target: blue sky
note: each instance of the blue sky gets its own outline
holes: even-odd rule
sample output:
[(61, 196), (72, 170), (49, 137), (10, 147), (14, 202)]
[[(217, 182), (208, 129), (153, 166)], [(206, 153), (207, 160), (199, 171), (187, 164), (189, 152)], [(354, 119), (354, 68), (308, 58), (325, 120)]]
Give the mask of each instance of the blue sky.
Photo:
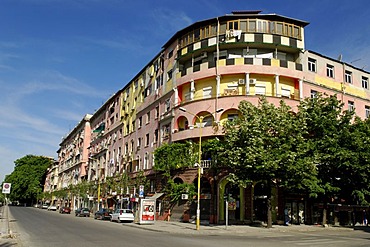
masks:
[(156, 0), (0, 0), (0, 7), (0, 118), (0, 182), (14, 170), (14, 161), (28, 154), (43, 155), (56, 158), (61, 138), (69, 133), (83, 117), (87, 113), (93, 113), (113, 94), (120, 89), (131, 79), (157, 54), (164, 43), (179, 30), (197, 21), (227, 14), (234, 10), (261, 10), (265, 13), (274, 13), (310, 22), (305, 31), (306, 48), (333, 58), (343, 55), (343, 60), (365, 70), (370, 71), (370, 0), (347, 1), (317, 0), (306, 1), (292, 0), (251, 0), (247, 1), (223, 0), (180, 0), (176, 1)]

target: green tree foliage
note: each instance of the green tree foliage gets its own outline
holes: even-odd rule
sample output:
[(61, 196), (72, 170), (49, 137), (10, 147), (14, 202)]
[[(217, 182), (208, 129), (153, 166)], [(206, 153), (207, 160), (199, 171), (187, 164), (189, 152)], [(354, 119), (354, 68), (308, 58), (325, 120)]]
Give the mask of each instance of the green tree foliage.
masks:
[[(313, 161), (307, 155), (308, 148), (304, 141), (303, 134), (306, 130), (305, 123), (295, 116), (290, 108), (282, 100), (277, 108), (272, 104), (268, 103), (265, 98), (261, 98), (257, 107), (246, 101), (242, 101), (239, 106), (240, 116), (233, 121), (227, 122), (224, 127), (225, 133), (225, 147), (222, 160), (224, 164), (228, 164), (231, 169), (230, 178), (234, 183), (245, 185), (254, 181), (258, 182), (262, 182), (269, 188), (279, 185), (287, 188), (315, 193), (319, 190), (315, 177), (316, 171)], [(268, 227), (272, 227), (271, 208), (271, 193), (267, 195)]]
[(178, 169), (183, 168), (193, 167), (197, 160), (197, 153), (193, 153), (193, 145), (189, 142), (185, 143), (179, 143), (165, 144), (158, 148), (154, 152), (155, 160), (155, 164), (153, 169), (157, 171), (167, 172)]
[(54, 162), (49, 158), (41, 156), (27, 155), (15, 161), (15, 167), (13, 171), (10, 175), (6, 176), (5, 181), (12, 184), (11, 191), (9, 198), (12, 201), (18, 201), (21, 203), (25, 203), (35, 201), (38, 199), (41, 194), (43, 189), (41, 184), (44, 184), (45, 175), (48, 167)]
[[(192, 167), (194, 166), (198, 159), (198, 150), (197, 145), (195, 145), (189, 142), (184, 143), (176, 143), (166, 144), (156, 149), (154, 153), (155, 158), (154, 165), (153, 169), (157, 171), (162, 173), (167, 182), (165, 189), (166, 194), (170, 197), (172, 202), (176, 202), (181, 198), (181, 194), (185, 193), (189, 194), (189, 198), (192, 198), (195, 193), (195, 188), (193, 184), (178, 184), (173, 181), (171, 172), (181, 169)], [(197, 150), (195, 153), (194, 150)]]

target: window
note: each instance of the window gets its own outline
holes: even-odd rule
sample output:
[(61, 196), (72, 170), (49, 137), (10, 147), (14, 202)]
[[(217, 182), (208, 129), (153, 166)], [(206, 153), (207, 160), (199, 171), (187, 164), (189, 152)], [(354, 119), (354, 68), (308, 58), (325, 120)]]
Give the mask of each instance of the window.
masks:
[(141, 146), (141, 138), (138, 138), (137, 141), (137, 149), (139, 150)]
[(232, 114), (228, 114), (227, 117), (228, 121), (232, 121), (237, 118), (238, 118), (238, 114), (234, 113)]
[(134, 83), (134, 88), (137, 89), (138, 88), (138, 84), (139, 84), (137, 79)]
[(172, 78), (172, 76), (173, 72), (171, 68), (167, 73), (167, 81), (171, 80)]
[(156, 186), (156, 181), (154, 180), (150, 180), (150, 192), (153, 192), (151, 193), (155, 192)]
[(150, 133), (146, 134), (145, 146), (149, 146), (149, 134)]
[(142, 117), (143, 116), (139, 117), (138, 122), (138, 128), (141, 128), (142, 126)]
[(265, 95), (266, 93), (266, 89), (265, 85), (256, 85), (255, 88), (255, 94), (258, 95)]
[(311, 90), (311, 96), (312, 100), (313, 98), (317, 98), (318, 92), (314, 90)]
[(131, 140), (131, 145), (130, 152), (133, 152), (134, 150), (134, 140)]
[(228, 30), (238, 30), (239, 28), (239, 21), (237, 20), (235, 21), (229, 21), (228, 24)]
[(334, 78), (334, 66), (329, 64), (327, 64), (327, 70), (326, 68), (327, 73), (327, 77)]
[(159, 117), (159, 106), (156, 106), (155, 111), (155, 118), (158, 119)]
[(170, 111), (171, 108), (170, 99), (167, 99), (165, 102), (166, 112)]
[(348, 83), (352, 83), (352, 72), (351, 71), (347, 71), (346, 69), (345, 74), (345, 82)]
[(147, 153), (145, 153), (144, 157), (144, 161), (143, 168), (144, 170), (149, 168), (149, 154)]
[(354, 111), (355, 107), (354, 106), (354, 102), (352, 101), (348, 101), (348, 110), (350, 111)]
[(365, 106), (365, 117), (368, 118), (370, 117), (370, 106)]
[(206, 87), (208, 88), (203, 88), (203, 98), (211, 98), (212, 96), (212, 87)]
[(150, 121), (150, 112), (148, 112), (147, 115), (147, 119), (146, 123), (148, 124)]
[(311, 58), (308, 58), (308, 70), (314, 72), (316, 72), (316, 60)]
[(168, 55), (168, 59), (170, 59), (173, 55), (173, 50), (172, 50), (170, 51), (169, 51)]
[(362, 77), (362, 88), (366, 89), (370, 89), (369, 88), (368, 78), (364, 77)]
[(125, 151), (124, 149), (125, 153), (126, 154), (127, 154), (129, 149), (129, 147), (128, 143), (125, 143)]
[(157, 128), (154, 133), (154, 143), (157, 143), (159, 135), (158, 134), (159, 132)]
[(281, 96), (283, 97), (290, 98), (291, 96), (291, 92), (289, 88), (283, 88), (282, 86), (281, 91)]

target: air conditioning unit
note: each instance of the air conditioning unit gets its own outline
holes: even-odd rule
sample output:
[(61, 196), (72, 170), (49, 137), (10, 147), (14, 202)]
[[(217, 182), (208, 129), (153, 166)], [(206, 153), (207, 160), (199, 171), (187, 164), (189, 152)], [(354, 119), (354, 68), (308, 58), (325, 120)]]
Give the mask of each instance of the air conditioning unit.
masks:
[(250, 79), (249, 82), (250, 85), (255, 85), (256, 83), (256, 79)]
[(243, 79), (239, 79), (238, 82), (239, 85), (244, 85), (245, 84), (245, 80)]

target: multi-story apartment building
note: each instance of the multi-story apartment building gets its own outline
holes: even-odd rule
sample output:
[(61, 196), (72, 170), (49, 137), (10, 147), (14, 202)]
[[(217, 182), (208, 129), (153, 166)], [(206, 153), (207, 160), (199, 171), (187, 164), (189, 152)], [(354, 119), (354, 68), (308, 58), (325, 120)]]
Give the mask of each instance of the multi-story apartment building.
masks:
[[(52, 158), (50, 159), (53, 160), (53, 161), (47, 171), (45, 178), (44, 186), (43, 191), (51, 194), (59, 188), (57, 188), (58, 182), (58, 161), (57, 161)], [(54, 195), (51, 199), (50, 203), (49, 201), (48, 203), (55, 204), (57, 199)], [(36, 198), (39, 199), (43, 199), (41, 198)]]
[[(154, 157), (152, 152), (162, 144), (190, 140), (197, 142), (200, 134), (199, 127), (202, 131), (202, 138), (206, 139), (222, 135), (217, 127), (223, 122), (238, 116), (238, 105), (243, 99), (257, 104), (259, 97), (264, 94), (270, 102), (277, 104), (282, 99), (295, 110), (301, 99), (315, 96), (318, 92), (332, 95), (336, 94), (348, 108), (364, 119), (370, 115), (369, 73), (339, 59), (333, 59), (309, 50), (305, 48), (305, 27), (310, 23), (276, 14), (262, 14), (258, 11), (236, 11), (230, 14), (197, 22), (179, 31), (168, 40), (157, 55), (122, 89), (105, 103), (90, 119), (92, 136), (89, 146), (90, 157), (88, 169), (88, 181), (96, 181), (99, 185), (116, 174), (128, 173), (134, 179), (141, 171), (151, 184), (147, 194), (161, 192), (160, 179), (152, 170)], [(236, 221), (265, 220), (264, 208), (266, 191), (262, 184), (258, 183), (253, 187), (244, 189), (230, 183), (227, 179), (227, 173), (211, 174), (205, 169), (201, 179), (201, 218), (215, 223), (225, 221), (224, 194), (228, 194), (235, 202), (236, 208), (228, 208), (231, 219)], [(283, 215), (283, 209), (288, 206), (297, 222), (315, 223), (314, 215), (315, 205), (309, 205), (305, 199), (300, 196), (277, 194), (273, 203), (276, 207), (275, 216)], [(68, 166), (69, 158), (67, 152), (74, 136), (69, 135), (69, 139), (63, 140), (63, 152), (59, 150), (60, 172), (60, 184), (65, 185), (74, 181), (70, 175), (74, 166)], [(190, 168), (175, 177), (176, 181), (197, 184), (197, 168)], [(102, 197), (98, 201), (109, 200), (108, 196), (136, 197), (135, 188), (127, 188), (127, 191), (101, 191)], [(203, 125), (198, 123), (202, 117)], [(206, 161), (201, 163), (206, 166)]]
[[(86, 114), (73, 130), (64, 138), (63, 138), (58, 151), (58, 177), (57, 190), (66, 190), (71, 187), (80, 183), (87, 178), (88, 152), (88, 147), (90, 146), (91, 138), (91, 132), (90, 121), (91, 115)], [(64, 197), (59, 199), (57, 203), (60, 206), (70, 206), (75, 209), (80, 204), (82, 199), (71, 191)]]
[[(91, 141), (88, 145), (88, 156), (87, 181), (93, 182), (97, 185), (96, 189), (98, 192), (89, 192), (90, 199), (88, 207), (97, 209), (103, 204), (107, 204), (112, 205), (113, 202), (108, 200), (114, 191), (106, 186), (100, 186), (106, 184), (108, 178), (113, 178), (123, 173), (124, 167), (122, 164), (122, 150), (124, 143), (123, 135), (124, 125), (121, 108), (123, 99), (122, 95), (123, 91), (119, 91), (104, 103), (101, 108), (96, 111), (90, 119), (91, 129)], [(97, 205), (94, 201), (94, 199), (100, 202)]]

